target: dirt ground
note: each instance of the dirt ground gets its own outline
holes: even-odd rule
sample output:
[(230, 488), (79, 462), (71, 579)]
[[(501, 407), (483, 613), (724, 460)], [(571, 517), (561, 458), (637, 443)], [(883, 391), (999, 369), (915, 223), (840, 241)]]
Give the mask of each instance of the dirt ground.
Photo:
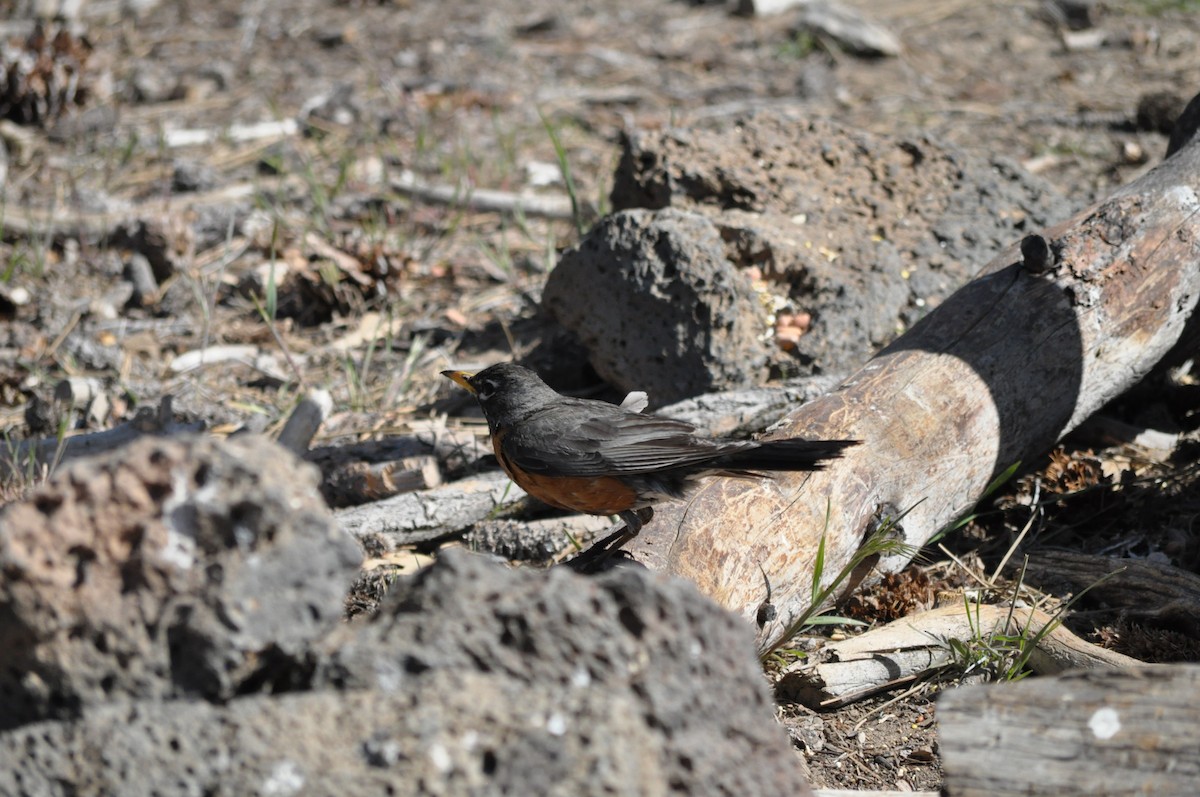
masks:
[[(967, 0), (848, 2), (899, 38), (904, 52), (896, 57), (856, 56), (828, 36), (793, 30), (793, 13), (761, 18), (732, 15), (724, 5), (646, 0), (438, 2), (182, 0), (149, 6), (139, 18), (88, 7), (55, 54), (59, 66), (26, 79), (49, 100), (24, 104), (5, 94), (7, 152), (0, 291), (0, 426), (13, 440), (56, 434), (59, 417), (46, 408), (54, 386), (67, 376), (95, 377), (109, 398), (107, 409), (73, 421), (80, 429), (105, 429), (170, 393), (181, 416), (204, 420), (219, 433), (242, 427), (274, 431), (307, 388), (328, 387), (336, 405), (321, 442), (360, 440), (402, 432), (436, 412), (463, 406), (437, 374), (443, 367), (523, 356), (560, 335), (536, 309), (545, 275), (581, 233), (573, 221), (468, 209), (452, 195), (468, 186), (564, 198), (570, 185), (585, 220), (605, 212), (621, 131), (722, 123), (760, 107), (786, 107), (879, 133), (925, 133), (968, 150), (1004, 155), (1050, 182), (1079, 209), (1161, 160), (1171, 119), (1200, 87), (1200, 21), (1194, 1), (982, 2)], [(1033, 514), (1041, 543), (1150, 558), (1197, 570), (1196, 444), (1165, 459), (1101, 446), (1095, 437), (1072, 440), (981, 508), (981, 517), (944, 541), (956, 557), (989, 573)], [(936, 790), (941, 783), (933, 701), (940, 684), (928, 684), (819, 714), (781, 698), (779, 712), (817, 787)], [(936, 547), (889, 589), (861, 601), (859, 617), (886, 620), (883, 604), (928, 605), (971, 580)], [(1176, 393), (1138, 392), (1112, 407), (1113, 416), (1150, 428), (1188, 433), (1197, 425), (1196, 398), (1185, 381)], [(183, 371), (177, 356), (213, 344), (245, 344), (270, 357)], [(1113, 646), (1138, 635), (1110, 617), (1096, 616), (1076, 630)], [(158, 286), (130, 295), (131, 251), (143, 254)], [(413, 182), (452, 187), (449, 203), (412, 193)], [(1173, 638), (1174, 658), (1195, 658), (1196, 644)], [(27, 478), (10, 480), (9, 498), (29, 485)], [(9, 40), (22, 41), (21, 26), (9, 23)]]

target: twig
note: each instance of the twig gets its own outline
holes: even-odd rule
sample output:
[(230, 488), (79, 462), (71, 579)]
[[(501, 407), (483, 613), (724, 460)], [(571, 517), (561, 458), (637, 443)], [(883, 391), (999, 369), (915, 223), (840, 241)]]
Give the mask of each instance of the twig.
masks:
[(295, 407), (277, 438), (279, 444), (298, 455), (302, 455), (307, 451), (312, 439), (332, 409), (333, 403), (331, 396), (327, 390), (317, 389), (309, 392)]
[(1042, 513), (1038, 503), (1040, 495), (1041, 478), (1035, 479), (1034, 491), (1031, 502), (1031, 512), (1030, 517), (1005, 554), (993, 573), (990, 580), (993, 586), (1001, 574), (1006, 564), (1025, 538), (1035, 519)]
[(527, 216), (535, 216), (559, 220), (570, 220), (574, 218), (569, 198), (564, 196), (546, 196), (525, 194), (474, 187), (469, 185), (437, 185), (424, 182), (408, 170), (392, 180), (391, 186), (396, 192), (428, 202), (468, 208), (478, 211), (486, 211), (510, 214), (519, 212)]

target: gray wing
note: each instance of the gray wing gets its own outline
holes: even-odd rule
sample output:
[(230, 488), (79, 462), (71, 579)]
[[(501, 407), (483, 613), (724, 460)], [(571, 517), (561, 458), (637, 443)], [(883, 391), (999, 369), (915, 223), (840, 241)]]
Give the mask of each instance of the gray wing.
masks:
[(699, 464), (752, 444), (725, 441), (717, 442), (695, 437), (695, 427), (686, 422), (630, 412), (605, 403), (580, 400), (555, 406), (531, 415), (504, 437), (504, 452), (520, 469), (533, 473), (550, 473), (567, 476), (589, 476), (644, 473), (669, 468)]

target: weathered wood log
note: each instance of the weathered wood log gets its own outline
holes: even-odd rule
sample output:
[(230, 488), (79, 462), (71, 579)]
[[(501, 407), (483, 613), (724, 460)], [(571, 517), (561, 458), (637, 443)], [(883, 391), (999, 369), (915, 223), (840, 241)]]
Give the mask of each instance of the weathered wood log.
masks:
[(1052, 678), (1030, 679), (1016, 683), (965, 687), (944, 692), (937, 705), (945, 793), (957, 797), (1003, 797), (1007, 795), (1115, 797), (1119, 795), (1196, 795), (1200, 778), (1200, 665), (1151, 665), (1130, 670), (1072, 673)]
[(575, 552), (570, 538), (584, 545), (609, 529), (611, 524), (608, 518), (577, 514), (521, 521), (500, 518), (479, 520), (464, 534), (463, 542), (470, 550), (490, 553), (512, 561), (545, 562)]
[(1139, 660), (1087, 643), (1056, 622), (1055, 618), (1040, 610), (991, 605), (965, 605), (960, 603), (909, 616), (844, 640), (825, 644), (815, 661), (802, 661), (787, 671), (776, 688), (813, 709), (831, 709), (920, 678), (953, 662), (949, 639), (969, 643), (974, 639), (988, 639), (996, 634), (1027, 638), (1032, 648), (1028, 663), (1034, 673), (1057, 674), (1069, 669), (1114, 669), (1140, 666)]
[(441, 472), (434, 456), (424, 455), (383, 462), (349, 462), (323, 473), (322, 493), (331, 507), (350, 507), (384, 499), (403, 493), (429, 489), (442, 484)]
[[(884, 516), (901, 519), (903, 541), (917, 547), (971, 509), (995, 477), (1017, 462), (1028, 462), (1114, 397), (1140, 380), (1177, 341), (1200, 296), (1200, 196), (1200, 147), (1194, 141), (1135, 182), (1069, 220), (1006, 249), (969, 283), (872, 359), (836, 391), (796, 410), (773, 430), (773, 437), (856, 438), (863, 443), (824, 471), (812, 474), (780, 474), (772, 480), (713, 479), (684, 503), (662, 507), (629, 550), (651, 568), (688, 578), (725, 606), (749, 618), (763, 619), (759, 643), (764, 650), (780, 643), (808, 608), (818, 543), (825, 537), (824, 583), (830, 583)], [(898, 570), (908, 557), (897, 553), (878, 562), (881, 570)], [(758, 611), (768, 596), (767, 581), (774, 612)], [(834, 592), (854, 586), (853, 578)]]
[(481, 436), (470, 430), (446, 428), (444, 424), (427, 423), (418, 425), (409, 434), (355, 443), (324, 446), (311, 449), (303, 456), (326, 474), (361, 462), (374, 463), (391, 462), (417, 456), (433, 455), (445, 471), (450, 472), (476, 468), (482, 459), (492, 455), (492, 449), (485, 436)]
[(841, 383), (841, 377), (829, 375), (818, 375), (795, 379), (778, 386), (767, 386), (705, 394), (681, 401), (657, 410), (656, 414), (687, 421), (712, 436), (738, 436), (758, 431), (776, 422), (794, 407), (819, 397)]
[(497, 471), (450, 483), (426, 491), (405, 493), (373, 503), (335, 511), (335, 519), (344, 530), (360, 538), (377, 535), (393, 545), (431, 543), (462, 530), (499, 509), (526, 496), (524, 491), (514, 485), (503, 472)]
[(1089, 589), (1088, 599), (1099, 601), (1116, 610), (1124, 617), (1170, 628), (1200, 638), (1200, 576), (1182, 569), (1145, 560), (1121, 559), (1060, 551), (1043, 551), (1029, 561), (1026, 574), (1031, 583), (1048, 588), (1065, 583), (1072, 590)]

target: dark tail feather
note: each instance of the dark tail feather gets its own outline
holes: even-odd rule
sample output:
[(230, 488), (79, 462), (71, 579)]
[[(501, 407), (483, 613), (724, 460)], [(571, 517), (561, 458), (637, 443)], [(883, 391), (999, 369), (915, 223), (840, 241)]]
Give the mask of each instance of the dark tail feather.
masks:
[(756, 447), (733, 452), (712, 463), (721, 467), (733, 470), (760, 471), (810, 471), (823, 469), (826, 461), (840, 457), (845, 449), (858, 444), (858, 440), (818, 440), (786, 439), (785, 440), (767, 441)]

